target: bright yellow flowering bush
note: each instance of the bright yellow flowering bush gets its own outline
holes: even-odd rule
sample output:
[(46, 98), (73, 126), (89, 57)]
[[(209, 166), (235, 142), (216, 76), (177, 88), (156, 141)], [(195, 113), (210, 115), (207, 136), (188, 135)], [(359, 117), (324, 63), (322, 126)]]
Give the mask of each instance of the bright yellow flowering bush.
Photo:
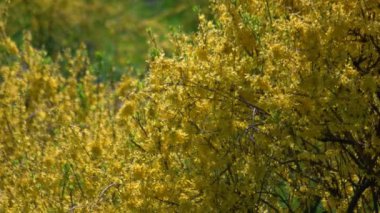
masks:
[(194, 36), (179, 36), (173, 39), (178, 48), (177, 55), (169, 58), (163, 53), (150, 62), (150, 71), (144, 90), (138, 94), (136, 110), (132, 117), (125, 116), (131, 128), (136, 130), (134, 137), (146, 159), (140, 162), (140, 167), (149, 170), (139, 175), (144, 184), (140, 185), (146, 201), (159, 210), (168, 208), (174, 211), (246, 211), (253, 212), (272, 211), (276, 212), (353, 211), (378, 211), (379, 205), (380, 149), (379, 97), (380, 86), (380, 5), (375, 1), (310, 1), (306, 0), (290, 1), (249, 1), (217, 0), (212, 2), (215, 19), (210, 21), (201, 15), (199, 30)]
[[(124, 130), (117, 125), (115, 114), (119, 107), (121, 101), (110, 85), (96, 83), (93, 71), (84, 50), (79, 50), (73, 55), (68, 51), (58, 57), (58, 61), (53, 61), (42, 51), (38, 51), (31, 46), (30, 39), (27, 35), (23, 47), (19, 48), (8, 37), (2, 37), (0, 43), (0, 60), (1, 64), (0, 73), (0, 160), (1, 164), (0, 177), (0, 211), (13, 212), (35, 212), (58, 211), (63, 212), (76, 209), (105, 211), (110, 208), (117, 210), (125, 197), (131, 193), (127, 188), (120, 188), (121, 184), (129, 178), (129, 172), (134, 149), (130, 148), (129, 137)], [(132, 92), (135, 87), (133, 79), (127, 79), (120, 84), (124, 87), (124, 94), (128, 94), (127, 89)]]
[(169, 57), (161, 50), (149, 63), (147, 78), (141, 82), (126, 76), (118, 83), (99, 83), (94, 76), (96, 67), (91, 64), (83, 47), (74, 53), (67, 51), (53, 60), (44, 53), (31, 47), (31, 37), (26, 34), (23, 47), (19, 47), (1, 31), (0, 50), (0, 205), (1, 211), (20, 212), (28, 211), (141, 212), (355, 212), (377, 212), (380, 207), (380, 74), (380, 5), (376, 1), (294, 0), (266, 1), (250, 0), (215, 0), (210, 2), (214, 17), (199, 16), (199, 31), (193, 35), (173, 35), (172, 41), (177, 49), (174, 55)]

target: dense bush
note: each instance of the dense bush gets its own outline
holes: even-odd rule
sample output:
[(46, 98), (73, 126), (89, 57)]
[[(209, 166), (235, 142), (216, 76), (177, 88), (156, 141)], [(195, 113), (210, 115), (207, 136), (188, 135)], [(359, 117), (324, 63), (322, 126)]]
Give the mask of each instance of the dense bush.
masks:
[[(146, 86), (139, 96), (134, 117), (127, 116), (134, 130), (137, 143), (145, 150), (147, 160), (140, 163), (145, 172), (140, 185), (145, 199), (162, 202), (159, 208), (186, 209), (191, 208), (208, 212), (221, 210), (262, 212), (266, 210), (298, 212), (303, 211), (352, 211), (357, 208), (363, 211), (377, 211), (379, 203), (380, 152), (379, 147), (380, 127), (379, 118), (380, 25), (379, 15), (380, 5), (372, 1), (237, 1), (214, 1), (212, 6), (215, 16), (215, 20), (208, 20), (201, 16), (199, 30), (193, 37), (181, 36), (175, 39), (178, 49), (176, 56), (169, 58), (162, 54), (150, 63), (150, 74), (146, 81)], [(152, 167), (152, 162), (160, 166)]]
[(119, 82), (99, 82), (94, 75), (98, 66), (90, 62), (83, 47), (73, 53), (67, 51), (52, 59), (45, 52), (33, 49), (29, 35), (25, 36), (23, 44), (20, 48), (2, 30), (0, 58), (0, 136), (0, 204), (3, 211), (66, 211), (70, 210), (99, 211), (217, 212), (221, 211), (254, 212), (283, 212), (364, 211), (375, 212), (379, 210), (380, 182), (380, 94), (380, 5), (376, 1), (292, 0), (273, 1), (215, 0), (210, 3), (214, 17), (209, 19), (200, 14), (198, 31), (194, 34), (173, 34), (172, 40), (175, 50), (170, 57), (158, 49), (149, 63), (147, 77), (141, 82), (126, 76)]
[[(131, 165), (128, 159), (134, 151), (128, 147), (128, 136), (123, 129), (118, 128), (115, 116), (118, 100), (111, 86), (95, 82), (95, 77), (90, 73), (92, 69), (84, 50), (78, 50), (73, 56), (68, 52), (58, 57), (57, 61), (52, 61), (44, 52), (33, 49), (28, 39), (20, 49), (8, 38), (1, 38), (1, 52), (0, 61), (2, 65), (0, 71), (1, 80), (0, 87), (0, 151), (1, 166), (0, 179), (0, 197), (1, 209), (12, 212), (37, 211), (66, 211), (71, 208), (96, 208), (98, 202), (103, 201), (101, 191), (108, 185), (113, 184), (114, 188), (125, 178), (127, 165)], [(105, 201), (114, 205), (121, 199), (119, 195), (114, 195), (112, 200)], [(133, 81), (123, 88), (133, 87)], [(115, 189), (111, 188), (107, 193), (113, 193)]]

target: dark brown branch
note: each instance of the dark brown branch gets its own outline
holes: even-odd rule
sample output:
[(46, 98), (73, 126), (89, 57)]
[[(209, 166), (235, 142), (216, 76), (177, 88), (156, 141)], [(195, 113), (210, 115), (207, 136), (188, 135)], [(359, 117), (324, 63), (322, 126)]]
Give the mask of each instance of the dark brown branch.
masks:
[(168, 200), (166, 200), (156, 197), (153, 198), (161, 202), (174, 206), (179, 206), (179, 204), (175, 202)]
[(144, 152), (146, 152), (146, 151), (142, 146), (138, 144), (132, 139), (129, 141), (139, 149)]
[(380, 199), (377, 192), (375, 187), (371, 187), (372, 195), (374, 210), (374, 212), (378, 213), (379, 212), (379, 208), (378, 203), (380, 203)]
[(132, 118), (133, 118), (143, 132), (146, 137), (148, 137), (148, 135), (146, 131), (142, 125), (140, 121), (140, 120), (133, 116)]
[(349, 213), (353, 213), (357, 206), (360, 199), (360, 198), (366, 189), (373, 185), (375, 182), (373, 180), (369, 180), (365, 178), (356, 190), (349, 204), (347, 211)]
[(244, 97), (240, 96), (239, 96), (238, 100), (245, 104), (246, 105), (250, 108), (253, 109), (255, 109), (258, 110), (256, 111), (265, 115), (269, 115), (269, 113), (268, 113), (264, 110), (253, 104), (246, 100)]
[(369, 36), (369, 38), (371, 42), (374, 46), (377, 52), (380, 54), (380, 46), (376, 44), (375, 40), (374, 40), (373, 36)]
[(228, 164), (226, 168), (221, 172), (220, 173), (212, 182), (211, 185), (215, 184), (230, 168), (232, 165), (230, 164)]
[(326, 136), (326, 137), (318, 139), (319, 141), (324, 142), (332, 142), (344, 144), (350, 145), (354, 145), (355, 143), (355, 141), (344, 138), (340, 138), (332, 136)]

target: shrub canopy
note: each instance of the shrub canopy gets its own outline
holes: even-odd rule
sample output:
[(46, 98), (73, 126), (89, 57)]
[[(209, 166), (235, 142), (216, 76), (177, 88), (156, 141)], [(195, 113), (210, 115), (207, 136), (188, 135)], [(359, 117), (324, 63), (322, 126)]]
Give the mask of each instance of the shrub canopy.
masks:
[(376, 1), (292, 0), (273, 1), (215, 0), (210, 2), (213, 18), (199, 15), (200, 24), (196, 34), (173, 34), (172, 41), (176, 51), (170, 57), (158, 50), (150, 62), (146, 79), (140, 82), (128, 77), (116, 84), (96, 82), (91, 70), (97, 68), (91, 64), (82, 49), (73, 54), (66, 53), (53, 60), (42, 51), (34, 50), (27, 36), (24, 46), (20, 48), (4, 34), (1, 39), (0, 100), (0, 151), (1, 169), (0, 176), (0, 208), (18, 211), (34, 209), (42, 211), (78, 209), (104, 211), (128, 210), (170, 212), (196, 211), (213, 212), (217, 211), (282, 212), (349, 211), (378, 211), (380, 191), (380, 74), (380, 5)]

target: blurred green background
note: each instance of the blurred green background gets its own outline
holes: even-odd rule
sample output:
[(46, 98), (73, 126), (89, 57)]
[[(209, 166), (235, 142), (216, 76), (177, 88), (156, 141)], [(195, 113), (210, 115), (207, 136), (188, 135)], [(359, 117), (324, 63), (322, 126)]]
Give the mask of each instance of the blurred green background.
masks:
[(148, 30), (154, 35), (160, 47), (170, 52), (171, 48), (168, 38), (170, 31), (182, 31), (190, 33), (196, 30), (198, 18), (197, 14), (200, 9), (203, 13), (207, 11), (207, 0), (10, 0), (0, 0), (1, 7), (6, 9), (6, 15), (2, 15), (1, 19), (5, 20), (7, 34), (21, 46), (24, 32), (31, 32), (34, 46), (41, 49), (45, 49), (53, 59), (61, 52), (67, 48), (75, 50), (83, 43), (87, 48), (89, 57), (96, 68), (96, 74), (101, 81), (111, 78), (117, 79), (124, 73), (141, 78), (144, 74), (149, 48), (148, 42), (150, 38)]

